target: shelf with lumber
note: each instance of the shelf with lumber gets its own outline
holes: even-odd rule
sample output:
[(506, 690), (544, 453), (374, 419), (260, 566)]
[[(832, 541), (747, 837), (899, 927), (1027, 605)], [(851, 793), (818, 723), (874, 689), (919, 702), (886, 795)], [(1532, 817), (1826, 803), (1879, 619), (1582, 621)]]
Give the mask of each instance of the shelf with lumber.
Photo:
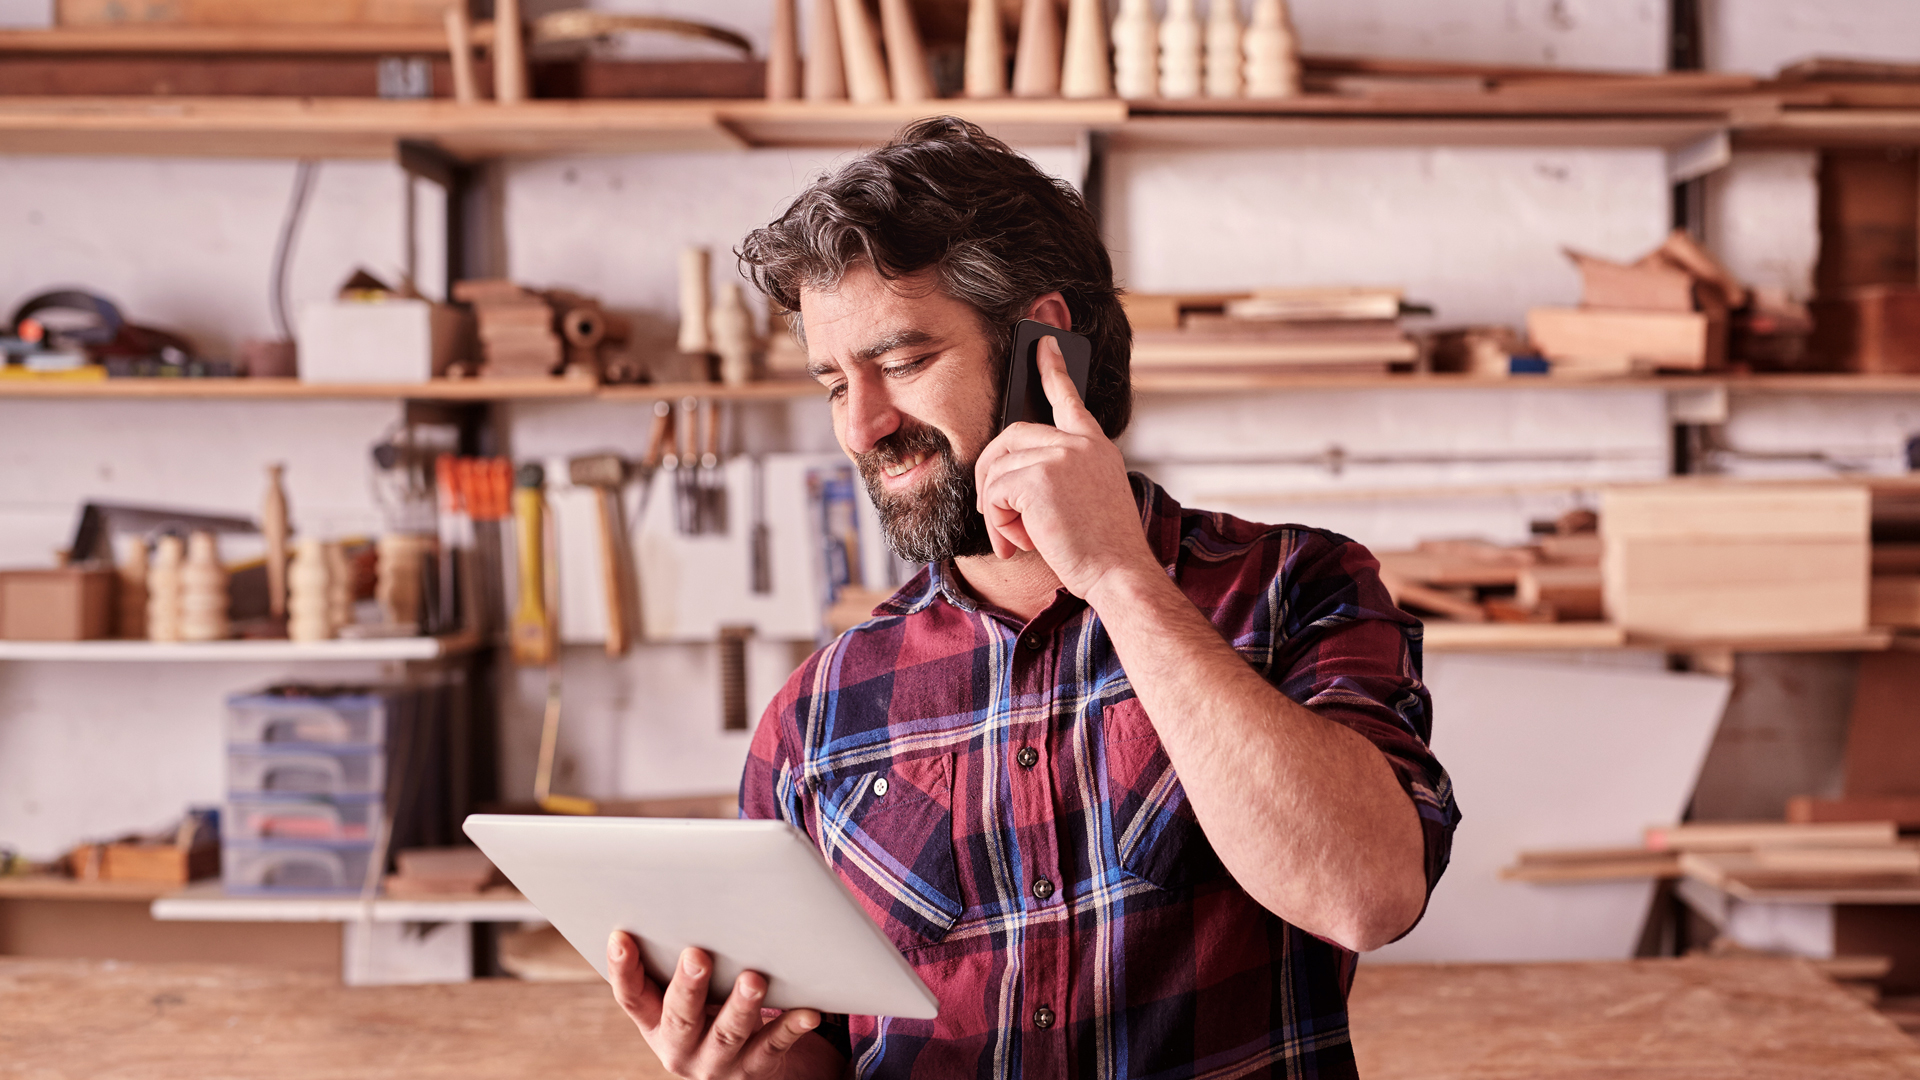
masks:
[(418, 899), (399, 899), (380, 895), (365, 901), (354, 895), (326, 894), (228, 894), (217, 880), (174, 889), (152, 901), (151, 917), (161, 921), (257, 922), (346, 922), (366, 919), (377, 922), (545, 922), (545, 917), (512, 887), (498, 887), (479, 894)]
[(89, 662), (394, 662), (435, 660), (463, 654), (478, 647), (477, 639), (469, 635), (456, 636), (341, 639), (312, 642), (280, 640), (232, 640), (205, 642), (157, 642), (141, 640), (91, 640), (66, 642), (0, 641), (0, 661)]

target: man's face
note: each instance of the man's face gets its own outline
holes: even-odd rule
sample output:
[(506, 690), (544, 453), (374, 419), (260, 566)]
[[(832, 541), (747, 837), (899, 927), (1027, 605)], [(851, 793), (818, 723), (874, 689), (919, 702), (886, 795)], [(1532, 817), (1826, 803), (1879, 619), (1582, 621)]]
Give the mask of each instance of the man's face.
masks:
[(974, 463), (995, 433), (998, 403), (997, 346), (987, 337), (974, 308), (939, 291), (927, 276), (887, 282), (862, 265), (849, 271), (833, 291), (804, 290), (799, 299), (809, 355), (809, 372), (829, 390), (836, 436), (861, 473), (892, 550), (911, 562), (936, 562), (991, 552), (984, 520), (975, 508)]

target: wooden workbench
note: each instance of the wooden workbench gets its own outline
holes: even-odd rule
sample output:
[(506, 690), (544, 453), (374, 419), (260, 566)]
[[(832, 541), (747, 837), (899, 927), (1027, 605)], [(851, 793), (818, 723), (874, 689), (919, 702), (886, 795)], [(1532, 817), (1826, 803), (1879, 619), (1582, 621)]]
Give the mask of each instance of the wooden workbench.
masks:
[[(104, 1076), (191, 1080), (270, 1076), (280, 1080), (484, 1080), (552, 1076), (576, 1080), (663, 1076), (636, 1033), (599, 984), (537, 984), (497, 981), (451, 986), (344, 989), (324, 977), (224, 967), (148, 966), (78, 961), (0, 960), (0, 1077), (42, 1080)], [(1692, 960), (1536, 965), (1362, 965), (1351, 1010), (1361, 1074), (1369, 1079), (1664, 1078), (1920, 1078), (1920, 1044), (1803, 964), (1786, 961)]]

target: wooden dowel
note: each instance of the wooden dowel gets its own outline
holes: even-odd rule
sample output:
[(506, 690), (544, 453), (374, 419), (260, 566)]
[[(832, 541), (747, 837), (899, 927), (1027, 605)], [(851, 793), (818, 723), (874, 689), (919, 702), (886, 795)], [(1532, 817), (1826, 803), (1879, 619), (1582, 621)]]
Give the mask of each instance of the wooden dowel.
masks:
[(965, 51), (964, 83), (966, 96), (970, 98), (998, 98), (1006, 96), (1007, 88), (1003, 31), (998, 0), (970, 0)]
[(805, 100), (816, 102), (844, 100), (848, 97), (835, 0), (810, 0), (808, 11), (808, 48), (804, 70)]
[(528, 97), (528, 79), (520, 0), (496, 0), (494, 52), (495, 98), (501, 104), (523, 103)]
[(457, 0), (447, 8), (444, 15), (455, 100), (461, 104), (472, 104), (480, 100), (473, 60), (472, 28), (465, 0)]
[(842, 56), (845, 67), (849, 95), (856, 103), (882, 103), (891, 99), (885, 65), (874, 29), (863, 0), (837, 0), (836, 11), (839, 23)]
[(894, 100), (906, 102), (924, 101), (936, 97), (923, 44), (908, 0), (880, 0), (882, 31), (885, 42)]
[(768, 101), (791, 101), (799, 98), (801, 79), (796, 20), (795, 0), (773, 0), (771, 35), (766, 72), (765, 96)]

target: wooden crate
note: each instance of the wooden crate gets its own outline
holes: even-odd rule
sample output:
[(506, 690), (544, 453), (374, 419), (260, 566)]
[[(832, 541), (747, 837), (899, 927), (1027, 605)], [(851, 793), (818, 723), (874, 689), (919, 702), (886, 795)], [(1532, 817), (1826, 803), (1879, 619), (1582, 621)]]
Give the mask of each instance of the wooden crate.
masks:
[(1862, 633), (1868, 625), (1869, 493), (1862, 485), (1685, 482), (1608, 489), (1602, 495), (1601, 522), (1606, 609), (1609, 617), (1631, 632), (1685, 637), (1736, 637)]
[(56, 568), (0, 572), (0, 640), (71, 641), (99, 639), (112, 636), (117, 577), (111, 569)]

